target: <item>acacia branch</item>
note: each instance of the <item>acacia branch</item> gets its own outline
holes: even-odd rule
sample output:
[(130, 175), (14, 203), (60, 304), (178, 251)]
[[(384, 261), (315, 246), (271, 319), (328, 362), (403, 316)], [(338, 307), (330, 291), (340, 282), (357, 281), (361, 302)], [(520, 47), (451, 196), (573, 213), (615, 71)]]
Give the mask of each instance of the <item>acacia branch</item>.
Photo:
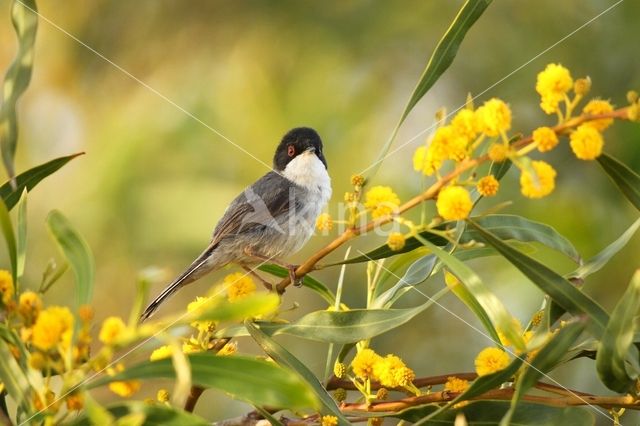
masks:
[[(464, 160), (457, 165), (454, 170), (437, 180), (426, 190), (400, 206), (393, 215), (388, 215), (369, 222), (361, 227), (349, 228), (326, 246), (318, 251), (310, 257), (296, 269), (295, 275), (300, 278), (313, 271), (319, 261), (334, 251), (348, 241), (360, 235), (392, 221), (394, 217), (407, 211), (428, 200), (435, 199), (442, 187), (465, 172), (487, 161), (489, 155), (484, 155), (476, 158)], [(595, 115), (582, 115), (550, 128), (558, 134), (565, 134), (571, 129), (576, 127), (585, 122), (594, 120), (611, 118), (625, 120), (629, 120), (629, 106), (608, 113)], [(531, 135), (519, 139), (512, 144), (515, 148), (520, 148), (532, 143), (533, 139)], [(282, 294), (291, 283), (289, 277), (285, 277), (276, 287), (278, 293)]]

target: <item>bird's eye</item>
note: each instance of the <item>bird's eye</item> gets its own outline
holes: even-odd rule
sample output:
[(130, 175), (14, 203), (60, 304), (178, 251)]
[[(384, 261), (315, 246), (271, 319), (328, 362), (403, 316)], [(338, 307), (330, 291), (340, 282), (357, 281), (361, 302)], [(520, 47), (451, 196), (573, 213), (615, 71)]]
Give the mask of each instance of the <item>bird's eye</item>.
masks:
[(293, 145), (289, 145), (288, 148), (287, 153), (289, 157), (293, 157), (295, 154), (295, 147)]

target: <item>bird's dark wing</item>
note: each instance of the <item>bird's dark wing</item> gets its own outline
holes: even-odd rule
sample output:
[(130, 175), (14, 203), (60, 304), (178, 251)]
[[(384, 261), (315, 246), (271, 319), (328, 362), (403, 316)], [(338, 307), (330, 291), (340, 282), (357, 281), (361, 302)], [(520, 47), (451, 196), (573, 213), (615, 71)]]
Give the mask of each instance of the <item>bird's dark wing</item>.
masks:
[(289, 212), (292, 195), (291, 191), (296, 185), (272, 170), (257, 181), (232, 201), (214, 230), (211, 246), (214, 246), (223, 238), (241, 233), (249, 233), (263, 229), (269, 226), (278, 226), (273, 219)]

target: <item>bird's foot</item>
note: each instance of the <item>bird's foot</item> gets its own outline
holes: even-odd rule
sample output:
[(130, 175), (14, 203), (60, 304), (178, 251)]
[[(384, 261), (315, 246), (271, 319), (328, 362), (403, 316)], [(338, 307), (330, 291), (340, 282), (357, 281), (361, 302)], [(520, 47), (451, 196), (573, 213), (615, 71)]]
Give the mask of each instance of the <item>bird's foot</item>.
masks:
[(286, 266), (289, 271), (289, 280), (290, 278), (292, 284), (296, 287), (301, 287), (302, 285), (303, 277), (299, 278), (297, 277), (295, 272), (299, 266), (299, 265), (290, 264), (286, 265)]
[(258, 274), (252, 269), (246, 266), (242, 266), (246, 271), (260, 282), (262, 283), (265, 288), (269, 291), (273, 291), (273, 285)]

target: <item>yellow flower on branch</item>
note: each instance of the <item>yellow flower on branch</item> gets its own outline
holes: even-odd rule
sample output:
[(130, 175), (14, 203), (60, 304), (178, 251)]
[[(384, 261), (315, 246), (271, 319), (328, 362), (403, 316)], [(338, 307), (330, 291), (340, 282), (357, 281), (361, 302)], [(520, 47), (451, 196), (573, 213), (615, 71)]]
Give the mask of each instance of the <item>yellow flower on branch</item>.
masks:
[(389, 248), (393, 251), (398, 251), (402, 249), (405, 245), (405, 236), (401, 233), (395, 232), (391, 232), (393, 233), (390, 233), (387, 240), (387, 244)]
[(460, 133), (452, 126), (444, 126), (437, 129), (435, 133), (428, 149), (431, 156), (437, 163), (449, 159), (455, 161), (460, 161), (467, 157), (467, 148), (469, 140), (466, 136)]
[(400, 200), (390, 186), (374, 186), (366, 193), (364, 206), (371, 211), (372, 218), (375, 219), (389, 215), (396, 211), (400, 204)]
[(327, 213), (321, 213), (316, 220), (316, 226), (317, 230), (322, 231), (330, 231), (333, 227), (333, 222), (331, 216)]
[(118, 338), (122, 336), (123, 332), (127, 329), (127, 327), (121, 318), (113, 316), (105, 319), (102, 325), (99, 335), (99, 340), (105, 344), (110, 345), (114, 343)]
[(67, 307), (51, 306), (40, 313), (33, 327), (32, 341), (35, 347), (42, 350), (48, 350), (59, 344), (64, 348), (68, 348), (70, 344), (73, 331), (74, 318)]
[(540, 106), (545, 113), (550, 114), (557, 112), (560, 101), (564, 99), (565, 95), (573, 86), (573, 80), (568, 69), (559, 64), (547, 64), (547, 66), (544, 71), (540, 72), (537, 77), (536, 90), (541, 97), (541, 102)]
[(469, 381), (453, 376), (447, 378), (447, 381), (444, 386), (444, 390), (450, 392), (461, 393), (467, 390), (469, 386)]
[(484, 103), (476, 112), (478, 119), (479, 127), (482, 133), (492, 137), (501, 135), (504, 132), (508, 131), (511, 127), (511, 111), (508, 105), (503, 101), (497, 98), (492, 98)]
[(520, 178), (521, 191), (523, 195), (529, 198), (541, 198), (551, 193), (555, 187), (555, 183), (556, 171), (547, 163), (543, 161), (533, 161), (531, 164), (531, 168), (534, 173), (532, 174), (529, 170), (525, 169), (522, 172)]
[(330, 415), (326, 415), (321, 417), (321, 426), (337, 426), (338, 422), (338, 418), (335, 416)]
[(150, 361), (154, 361), (171, 357), (173, 352), (173, 350), (172, 346), (168, 345), (164, 345), (164, 346), (159, 347), (152, 352), (149, 359)]
[(452, 120), (451, 125), (456, 132), (460, 135), (464, 136), (468, 141), (475, 139), (479, 132), (479, 125), (477, 116), (475, 111), (465, 108), (460, 110)]
[(38, 294), (32, 291), (27, 291), (23, 293), (19, 296), (18, 310), (19, 314), (21, 315), (28, 324), (32, 323), (37, 317), (42, 308), (42, 302)]
[(473, 204), (469, 192), (464, 188), (460, 186), (449, 186), (440, 191), (436, 203), (438, 214), (443, 218), (447, 220), (461, 220), (467, 218), (473, 206)]
[(499, 189), (499, 182), (493, 175), (489, 175), (480, 179), (476, 186), (479, 193), (483, 196), (488, 197), (495, 196)]
[[(614, 108), (609, 101), (598, 99), (593, 99), (587, 103), (583, 109), (583, 113), (591, 115), (598, 115), (605, 114), (613, 112)], [(604, 130), (613, 124), (613, 118), (603, 118), (585, 122), (583, 125), (591, 127), (599, 131), (603, 131)]]
[(418, 171), (427, 176), (433, 175), (435, 171), (439, 169), (442, 163), (441, 159), (439, 160), (433, 157), (433, 151), (429, 150), (426, 146), (419, 146), (416, 150), (413, 156), (413, 164), (414, 170)]
[(354, 358), (351, 364), (354, 374), (361, 379), (375, 379), (374, 369), (377, 363), (382, 362), (382, 357), (374, 352), (372, 349), (366, 348), (359, 351)]
[(405, 364), (398, 356), (392, 355), (387, 355), (387, 356), (378, 361), (374, 366), (374, 376), (382, 386), (389, 388), (394, 388), (402, 386), (407, 386), (411, 384), (415, 378), (415, 373), (409, 368)]
[(247, 274), (238, 272), (228, 275), (224, 279), (224, 283), (226, 287), (229, 301), (233, 302), (255, 293), (256, 289), (256, 285), (253, 279)]
[(487, 347), (478, 354), (475, 360), (475, 365), (476, 373), (480, 376), (487, 375), (502, 370), (508, 366), (509, 362), (509, 355), (504, 351), (494, 347)]
[(551, 128), (547, 127), (540, 127), (533, 131), (532, 135), (534, 143), (536, 143), (537, 147), (540, 152), (546, 152), (551, 150), (557, 146), (559, 141), (557, 135)]
[(14, 287), (13, 278), (10, 272), (6, 270), (0, 270), (0, 293), (2, 301), (5, 306), (9, 305), (12, 300), (14, 293)]
[(586, 123), (581, 125), (574, 131), (570, 134), (570, 145), (577, 158), (583, 160), (593, 160), (601, 155), (604, 142), (602, 135), (596, 127), (589, 125)]
[(507, 159), (509, 151), (509, 147), (502, 143), (494, 143), (489, 147), (488, 151), (488, 155), (490, 160), (497, 163), (505, 161)]
[[(208, 305), (212, 305), (214, 302), (211, 298), (205, 297), (197, 296), (195, 300), (187, 305), (187, 312), (194, 315), (198, 315), (203, 313), (206, 309)], [(203, 332), (211, 331), (215, 327), (215, 323), (211, 321), (192, 321), (191, 326)]]

